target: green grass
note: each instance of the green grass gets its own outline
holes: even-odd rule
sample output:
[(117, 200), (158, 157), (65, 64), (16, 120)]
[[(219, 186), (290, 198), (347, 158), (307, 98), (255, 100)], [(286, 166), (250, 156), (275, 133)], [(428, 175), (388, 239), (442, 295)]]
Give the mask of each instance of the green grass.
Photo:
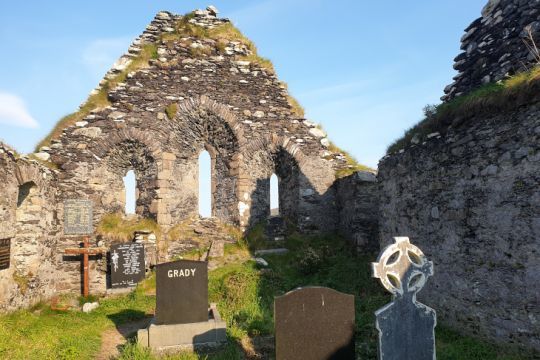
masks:
[(100, 307), (92, 313), (87, 314), (77, 311), (57, 312), (42, 304), (30, 310), (22, 310), (0, 317), (0, 359), (93, 359), (100, 349), (101, 333), (105, 330), (119, 324), (143, 318), (152, 311), (155, 302), (154, 297), (145, 295), (141, 288), (129, 295), (116, 298), (104, 299), (100, 300)]
[[(356, 350), (358, 359), (375, 359), (377, 352), (377, 332), (374, 326), (374, 311), (390, 301), (390, 297), (375, 279), (371, 278), (370, 263), (376, 255), (351, 256), (351, 249), (347, 242), (336, 236), (313, 236), (307, 237), (292, 233), (284, 244), (292, 251), (284, 255), (264, 256), (269, 263), (269, 268), (261, 269), (252, 261), (242, 257), (242, 261), (227, 264), (209, 273), (209, 297), (211, 302), (217, 302), (221, 314), (227, 323), (229, 340), (225, 346), (210, 353), (185, 352), (159, 358), (137, 345), (133, 339), (122, 346), (120, 360), (153, 360), (157, 359), (180, 360), (202, 359), (229, 360), (244, 358), (244, 351), (249, 351), (250, 338), (273, 335), (273, 298), (301, 286), (327, 286), (343, 292), (356, 295)], [(0, 317), (0, 358), (19, 359), (92, 359), (100, 349), (101, 334), (116, 325), (148, 317), (155, 307), (155, 297), (151, 294), (156, 285), (154, 276), (139, 285), (132, 294), (100, 300), (100, 307), (89, 315), (77, 311), (57, 312), (44, 305)], [(520, 353), (509, 347), (503, 347), (462, 335), (439, 324), (436, 329), (437, 357), (442, 360), (501, 360), (534, 359), (536, 355)], [(226, 254), (245, 251), (246, 244), (227, 247)]]
[(59, 120), (49, 134), (36, 145), (35, 149), (36, 153), (41, 147), (50, 145), (52, 140), (59, 138), (64, 129), (75, 124), (76, 122), (80, 121), (94, 110), (104, 108), (110, 105), (108, 98), (108, 92), (118, 84), (125, 81), (128, 73), (138, 70), (147, 66), (150, 59), (158, 59), (157, 46), (154, 44), (148, 44), (143, 46), (138, 57), (134, 59), (127, 67), (114, 78), (106, 81), (97, 94), (89, 96), (83, 105), (75, 112), (65, 116)]
[(466, 125), (476, 116), (492, 116), (499, 113), (513, 110), (521, 106), (540, 101), (540, 66), (536, 66), (528, 71), (517, 74), (503, 81), (484, 85), (468, 94), (457, 97), (448, 102), (433, 106), (427, 106), (424, 111), (426, 117), (413, 127), (407, 130), (403, 136), (392, 143), (387, 149), (387, 154), (394, 153), (411, 145), (411, 140), (416, 137), (420, 142), (424, 141), (426, 135), (436, 132), (443, 134), (451, 127), (456, 128)]
[(161, 234), (161, 230), (158, 224), (152, 219), (146, 219), (148, 218), (140, 219), (136, 218), (132, 219), (125, 219), (120, 213), (113, 213), (104, 215), (97, 227), (96, 231), (97, 235), (103, 236), (114, 241), (118, 241), (123, 242), (132, 240), (136, 231), (147, 230), (154, 232), (158, 240), (160, 240)]
[(339, 147), (335, 143), (331, 142), (328, 148), (329, 151), (333, 153), (341, 153), (345, 158), (346, 163), (346, 167), (336, 170), (335, 175), (336, 179), (337, 179), (349, 176), (358, 171), (364, 171), (375, 172), (375, 170), (369, 167), (358, 162), (354, 156)]

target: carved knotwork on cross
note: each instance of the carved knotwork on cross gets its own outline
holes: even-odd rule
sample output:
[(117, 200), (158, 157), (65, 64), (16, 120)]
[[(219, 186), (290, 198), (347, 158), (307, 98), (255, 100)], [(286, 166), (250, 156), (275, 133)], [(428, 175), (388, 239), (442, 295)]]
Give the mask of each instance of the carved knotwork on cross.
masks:
[(393, 301), (375, 312), (376, 318), (376, 326), (379, 332), (379, 359), (422, 360), (432, 360), (436, 358), (434, 329), (436, 324), (436, 314), (434, 310), (416, 301), (416, 293), (422, 289), (426, 283), (428, 277), (433, 275), (433, 263), (427, 260), (422, 251), (410, 242), (408, 237), (395, 237), (395, 243), (386, 247), (379, 256), (378, 261), (372, 264), (373, 276), (379, 279), (384, 287), (393, 295)]

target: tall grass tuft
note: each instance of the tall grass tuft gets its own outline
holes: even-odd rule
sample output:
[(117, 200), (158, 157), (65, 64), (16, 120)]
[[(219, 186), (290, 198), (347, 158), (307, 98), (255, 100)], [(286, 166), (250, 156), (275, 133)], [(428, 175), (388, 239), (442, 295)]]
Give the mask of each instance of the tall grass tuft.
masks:
[(104, 215), (102, 218), (96, 229), (96, 233), (113, 241), (127, 242), (133, 239), (134, 234), (136, 231), (147, 230), (154, 232), (159, 241), (162, 233), (158, 224), (152, 219), (137, 219), (139, 218), (127, 219), (120, 214), (116, 213)]

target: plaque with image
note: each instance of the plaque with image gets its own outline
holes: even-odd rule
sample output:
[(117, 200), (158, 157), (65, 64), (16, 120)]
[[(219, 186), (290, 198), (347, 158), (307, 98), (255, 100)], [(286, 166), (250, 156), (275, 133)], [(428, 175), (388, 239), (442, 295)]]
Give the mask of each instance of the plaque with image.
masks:
[(136, 243), (124, 243), (120, 244), (112, 244), (110, 250), (111, 288), (120, 288), (133, 287), (145, 277), (145, 265), (144, 244)]

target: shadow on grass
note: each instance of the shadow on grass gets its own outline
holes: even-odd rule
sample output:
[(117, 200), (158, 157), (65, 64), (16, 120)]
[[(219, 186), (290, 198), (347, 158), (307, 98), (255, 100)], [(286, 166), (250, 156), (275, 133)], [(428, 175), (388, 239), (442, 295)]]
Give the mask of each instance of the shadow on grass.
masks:
[(129, 340), (135, 338), (136, 333), (139, 329), (147, 327), (150, 323), (152, 317), (144, 312), (139, 310), (130, 309), (126, 309), (119, 312), (112, 314), (106, 316), (114, 323), (118, 333), (122, 335), (124, 339)]

